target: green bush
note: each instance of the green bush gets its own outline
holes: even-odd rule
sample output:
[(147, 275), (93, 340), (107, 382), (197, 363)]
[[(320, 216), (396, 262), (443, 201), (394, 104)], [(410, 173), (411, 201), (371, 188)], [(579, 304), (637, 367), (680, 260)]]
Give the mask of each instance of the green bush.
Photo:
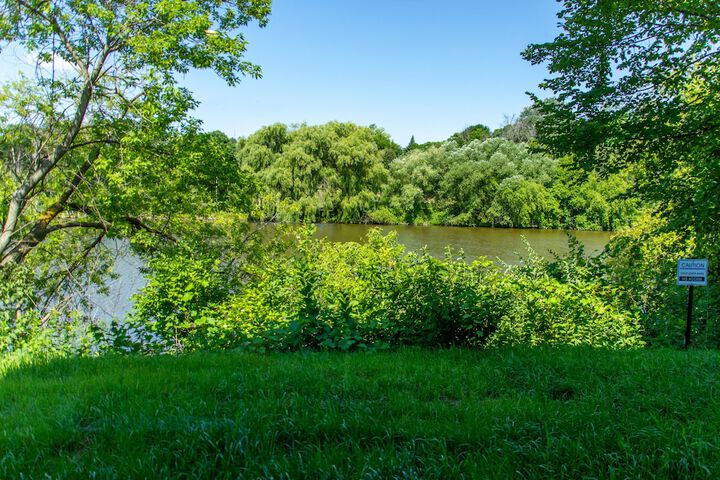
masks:
[(218, 265), (184, 261), (156, 268), (144, 295), (139, 297), (134, 318), (146, 318), (146, 324), (176, 350), (241, 347), (251, 349), (292, 350), (307, 349), (352, 351), (410, 345), (430, 347), (464, 346), (478, 347), (490, 344), (562, 344), (625, 347), (643, 344), (637, 317), (622, 309), (616, 291), (593, 280), (580, 252), (574, 257), (551, 263), (536, 260), (527, 266), (505, 272), (484, 258), (469, 264), (449, 250), (443, 260), (432, 257), (427, 251), (406, 253), (393, 234), (383, 236), (378, 229), (369, 233), (366, 244), (340, 243), (312, 239), (310, 229), (297, 232), (293, 247), (281, 255), (267, 255), (248, 270), (247, 281), (232, 291), (227, 288)]
[(28, 269), (17, 267), (0, 277), (0, 352), (5, 353), (20, 349), (32, 342), (40, 323), (39, 317), (33, 308), (34, 292), (31, 273)]
[[(32, 267), (25, 265), (20, 265), (4, 271), (0, 278), (0, 356), (10, 353), (21, 355), (46, 356), (73, 354), (87, 354), (93, 351), (93, 325), (89, 322), (81, 308), (73, 305), (67, 307), (71, 298), (67, 297), (55, 298), (48, 298), (48, 285), (38, 278), (36, 270)], [(53, 284), (55, 291), (59, 290), (59, 284)]]
[(159, 342), (163, 348), (181, 351), (188, 347), (203, 347), (209, 333), (208, 329), (216, 324), (218, 318), (216, 310), (228, 297), (229, 289), (217, 260), (201, 256), (193, 257), (181, 255), (165, 255), (161, 254), (151, 260), (147, 268), (151, 274), (147, 285), (143, 289), (141, 294), (135, 296), (134, 310), (129, 323), (158, 335), (163, 341)]
[(694, 320), (692, 332), (693, 344), (717, 348), (720, 344), (720, 286), (716, 280), (718, 272), (718, 252), (712, 248), (700, 248), (695, 231), (691, 228), (683, 229), (672, 228), (667, 221), (645, 212), (632, 227), (620, 230), (611, 240), (603, 266), (603, 275), (610, 284), (624, 286), (621, 291), (625, 309), (639, 312), (648, 344), (656, 346), (677, 346), (682, 344), (685, 331), (688, 288), (676, 285), (676, 269), (678, 258), (708, 258), (710, 262), (710, 280), (707, 286), (694, 289)]
[(403, 222), (396, 216), (390, 208), (383, 206), (368, 213), (368, 219), (369, 223), (376, 224), (398, 224)]
[(563, 283), (550, 277), (536, 279), (524, 277), (512, 282), (515, 289), (514, 301), (508, 314), (502, 319), (492, 340), (492, 344), (553, 345), (588, 345), (614, 348), (642, 346), (642, 333), (638, 316), (623, 309), (619, 302), (611, 300), (615, 293), (612, 289), (593, 283)]
[(643, 346), (644, 342), (640, 319), (637, 311), (628, 308), (623, 299), (626, 295), (625, 288), (607, 283), (601, 276), (604, 265), (601, 258), (593, 258), (585, 256), (584, 247), (576, 238), (569, 236), (569, 252), (564, 256), (555, 255), (550, 261), (540, 257), (528, 246), (529, 256), (525, 263), (512, 269), (508, 274), (508, 280), (513, 291), (513, 299), (508, 314), (502, 319), (492, 340), (492, 344), (529, 345), (586, 345), (615, 348)]

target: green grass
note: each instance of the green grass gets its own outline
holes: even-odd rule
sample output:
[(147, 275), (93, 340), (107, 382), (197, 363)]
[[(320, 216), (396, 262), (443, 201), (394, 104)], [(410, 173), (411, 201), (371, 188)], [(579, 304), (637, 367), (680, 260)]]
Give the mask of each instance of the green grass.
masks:
[(707, 351), (609, 351), (565, 348), (528, 350), (444, 351), (411, 350), (368, 354), (297, 354), (259, 355), (235, 353), (197, 354), (179, 357), (114, 357), (59, 360), (10, 368), (0, 380), (0, 478), (114, 478), (637, 478), (641, 477), (680, 478), (717, 477), (720, 473), (720, 353)]

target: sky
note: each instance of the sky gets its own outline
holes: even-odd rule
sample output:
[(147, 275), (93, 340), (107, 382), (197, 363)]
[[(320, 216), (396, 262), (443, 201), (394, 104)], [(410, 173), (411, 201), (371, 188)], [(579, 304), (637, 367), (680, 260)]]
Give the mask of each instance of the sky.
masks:
[(278, 122), (289, 124), (320, 124), (335, 120), (382, 126), (400, 145), (406, 145), (413, 134), (417, 142), (443, 140), (468, 126), (481, 123), (493, 129), (502, 126), (506, 117), (519, 114), (530, 102), (526, 92), (539, 92), (538, 83), (548, 75), (544, 66), (533, 66), (521, 58), (521, 52), (528, 44), (552, 40), (558, 34), (556, 13), (560, 6), (553, 0), (448, 0), (441, 2), (426, 0), (274, 0), (269, 25), (263, 29), (249, 28), (246, 35), (248, 42), (247, 59), (263, 67), (263, 79), (246, 79), (232, 89), (207, 72), (189, 74), (183, 80), (202, 103), (196, 113), (208, 130), (220, 130), (233, 137), (249, 135), (262, 126)]
[[(247, 28), (245, 35), (249, 42), (246, 59), (262, 66), (262, 79), (247, 78), (232, 88), (208, 71), (192, 72), (180, 78), (181, 83), (192, 91), (202, 104), (193, 114), (203, 121), (206, 130), (220, 130), (233, 137), (247, 136), (263, 126), (278, 122), (289, 124), (321, 124), (331, 121), (348, 121), (363, 125), (375, 124), (385, 129), (397, 143), (405, 146), (413, 135), (418, 143), (443, 140), (468, 126), (481, 123), (493, 129), (502, 126), (507, 117), (518, 114), (531, 103), (526, 91), (540, 93), (538, 83), (548, 75), (544, 66), (533, 66), (519, 55), (528, 44), (549, 41), (558, 33), (556, 13), (560, 6), (553, 0), (448, 0), (441, 2), (426, 0), (274, 0), (268, 27), (261, 29), (254, 25)], [(0, 80), (7, 79), (18, 64), (6, 50), (0, 58)]]

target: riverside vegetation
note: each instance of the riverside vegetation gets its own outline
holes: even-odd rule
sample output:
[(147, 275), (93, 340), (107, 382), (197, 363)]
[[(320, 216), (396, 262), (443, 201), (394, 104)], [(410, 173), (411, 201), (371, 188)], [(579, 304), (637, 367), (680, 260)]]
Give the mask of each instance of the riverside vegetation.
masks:
[[(242, 29), (252, 21), (264, 25), (270, 10), (268, 0), (254, 0), (240, 4), (204, 2), (72, 3), (44, 12), (25, 2), (3, 2), (0, 40), (41, 52), (36, 77), (8, 82), (2, 94), (2, 231), (0, 235), (0, 348), (6, 352), (169, 352), (238, 347), (254, 350), (379, 349), (410, 345), (475, 347), (504, 344), (581, 344), (612, 347), (678, 344), (683, 321), (683, 292), (672, 284), (674, 261), (683, 256), (707, 256), (718, 269), (716, 186), (717, 175), (716, 126), (717, 49), (712, 40), (716, 25), (690, 23), (681, 12), (619, 6), (604, 12), (629, 30), (605, 33), (609, 39), (583, 51), (584, 36), (572, 29), (577, 50), (561, 42), (529, 47), (524, 54), (530, 62), (550, 61), (555, 75), (544, 86), (554, 91), (554, 98), (536, 103), (495, 133), (481, 125), (471, 126), (442, 142), (398, 147), (381, 128), (334, 122), (319, 126), (268, 125), (245, 139), (233, 140), (218, 132), (205, 133), (188, 113), (197, 104), (175, 74), (207, 67), (233, 86), (244, 75), (259, 76), (259, 67), (245, 62)], [(439, 261), (422, 252), (403, 252), (393, 239), (371, 234), (368, 245), (336, 245), (312, 240), (302, 231), (267, 240), (245, 220), (328, 221), (617, 229), (605, 254), (590, 261), (575, 245), (568, 257), (502, 270), (481, 259), (467, 265), (453, 253)], [(145, 261), (148, 285), (137, 294), (131, 316), (105, 324), (86, 318), (88, 296), (111, 277), (113, 257), (103, 241), (122, 238)], [(677, 23), (683, 36), (701, 35), (692, 51), (658, 50), (659, 64), (632, 52), (633, 83), (586, 69), (623, 57), (636, 35), (655, 36), (665, 45), (686, 45), (665, 31), (656, 31), (652, 19), (628, 23), (621, 20), (640, 14)], [(714, 284), (699, 293), (696, 338), (705, 345), (717, 345), (718, 293)], [(593, 24), (597, 14), (591, 7), (567, 1), (566, 25)], [(74, 75), (55, 77), (47, 64), (55, 56), (73, 67)], [(665, 81), (668, 88), (627, 93), (638, 85)], [(612, 120), (592, 113), (608, 104), (619, 105)], [(673, 125), (661, 128), (651, 115), (665, 115)], [(690, 205), (683, 189), (687, 184), (697, 191)], [(580, 50), (589, 60), (580, 64), (569, 61)], [(625, 44), (612, 35), (630, 35)]]
[[(206, 133), (189, 113), (198, 102), (177, 82), (190, 69), (210, 69), (233, 86), (245, 75), (260, 76), (259, 67), (245, 61), (244, 27), (268, 22), (270, 1), (1, 1), (0, 41), (36, 54), (36, 74), (5, 83), (0, 94), (0, 343), (3, 476), (133, 476), (301, 476), (432, 477), (462, 475), (715, 477), (718, 472), (717, 351), (672, 352), (682, 339), (686, 292), (673, 284), (676, 259), (700, 256), (711, 260), (710, 285), (696, 293), (695, 346), (715, 348), (720, 344), (720, 205), (720, 47), (720, 6), (701, 0), (603, 3), (563, 0), (557, 40), (527, 47), (525, 59), (548, 65), (550, 76), (541, 86), (551, 93), (497, 132), (475, 125), (442, 142), (398, 148), (381, 128), (334, 122), (319, 126), (270, 125), (237, 142), (218, 132)], [(326, 221), (615, 229), (605, 253), (592, 259), (570, 238), (570, 254), (543, 259), (531, 254), (523, 265), (501, 268), (482, 258), (470, 263), (450, 249), (442, 260), (422, 251), (406, 253), (393, 237), (371, 231), (365, 244), (312, 240), (310, 227), (283, 227), (269, 239), (246, 220)], [(105, 240), (121, 239), (145, 261), (148, 284), (135, 297), (129, 317), (100, 324), (86, 315), (89, 294), (111, 278), (113, 259)], [(55, 75), (55, 61), (69, 65), (66, 75)]]

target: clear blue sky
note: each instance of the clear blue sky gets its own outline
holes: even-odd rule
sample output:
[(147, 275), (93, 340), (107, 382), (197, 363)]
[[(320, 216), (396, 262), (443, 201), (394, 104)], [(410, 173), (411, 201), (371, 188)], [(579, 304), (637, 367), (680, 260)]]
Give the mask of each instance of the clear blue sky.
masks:
[(246, 136), (262, 126), (277, 122), (319, 124), (334, 120), (378, 125), (386, 129), (397, 143), (405, 145), (413, 134), (418, 142), (441, 140), (469, 125), (482, 123), (494, 128), (501, 126), (505, 115), (517, 114), (531, 102), (524, 92), (538, 90), (537, 84), (548, 74), (542, 66), (532, 66), (519, 56), (528, 43), (548, 41), (555, 37), (559, 5), (553, 0), (450, 0), (443, 2), (424, 0), (274, 0), (270, 23), (265, 29), (251, 28), (246, 35), (249, 43), (247, 58), (263, 67), (263, 79), (246, 79), (233, 89), (206, 73), (192, 73), (183, 80), (203, 103), (195, 114), (204, 121), (206, 130), (219, 129), (233, 136)]
[[(553, 0), (448, 0), (444, 2), (425, 0), (274, 0), (269, 25), (263, 29), (253, 26), (247, 29), (246, 38), (250, 42), (246, 58), (262, 67), (264, 77), (258, 80), (248, 78), (232, 89), (209, 72), (194, 72), (180, 79), (202, 103), (194, 114), (204, 122), (205, 130), (220, 130), (234, 137), (247, 136), (262, 126), (278, 122), (320, 124), (335, 120), (382, 126), (400, 145), (406, 145), (413, 134), (418, 142), (442, 140), (470, 125), (484, 123), (492, 129), (502, 126), (505, 115), (516, 115), (531, 102), (525, 92), (538, 92), (538, 83), (548, 74), (543, 66), (532, 66), (519, 55), (529, 43), (548, 41), (556, 37), (558, 4)], [(0, 54), (0, 81), (14, 77), (14, 72), (29, 66), (23, 52), (7, 50)]]

